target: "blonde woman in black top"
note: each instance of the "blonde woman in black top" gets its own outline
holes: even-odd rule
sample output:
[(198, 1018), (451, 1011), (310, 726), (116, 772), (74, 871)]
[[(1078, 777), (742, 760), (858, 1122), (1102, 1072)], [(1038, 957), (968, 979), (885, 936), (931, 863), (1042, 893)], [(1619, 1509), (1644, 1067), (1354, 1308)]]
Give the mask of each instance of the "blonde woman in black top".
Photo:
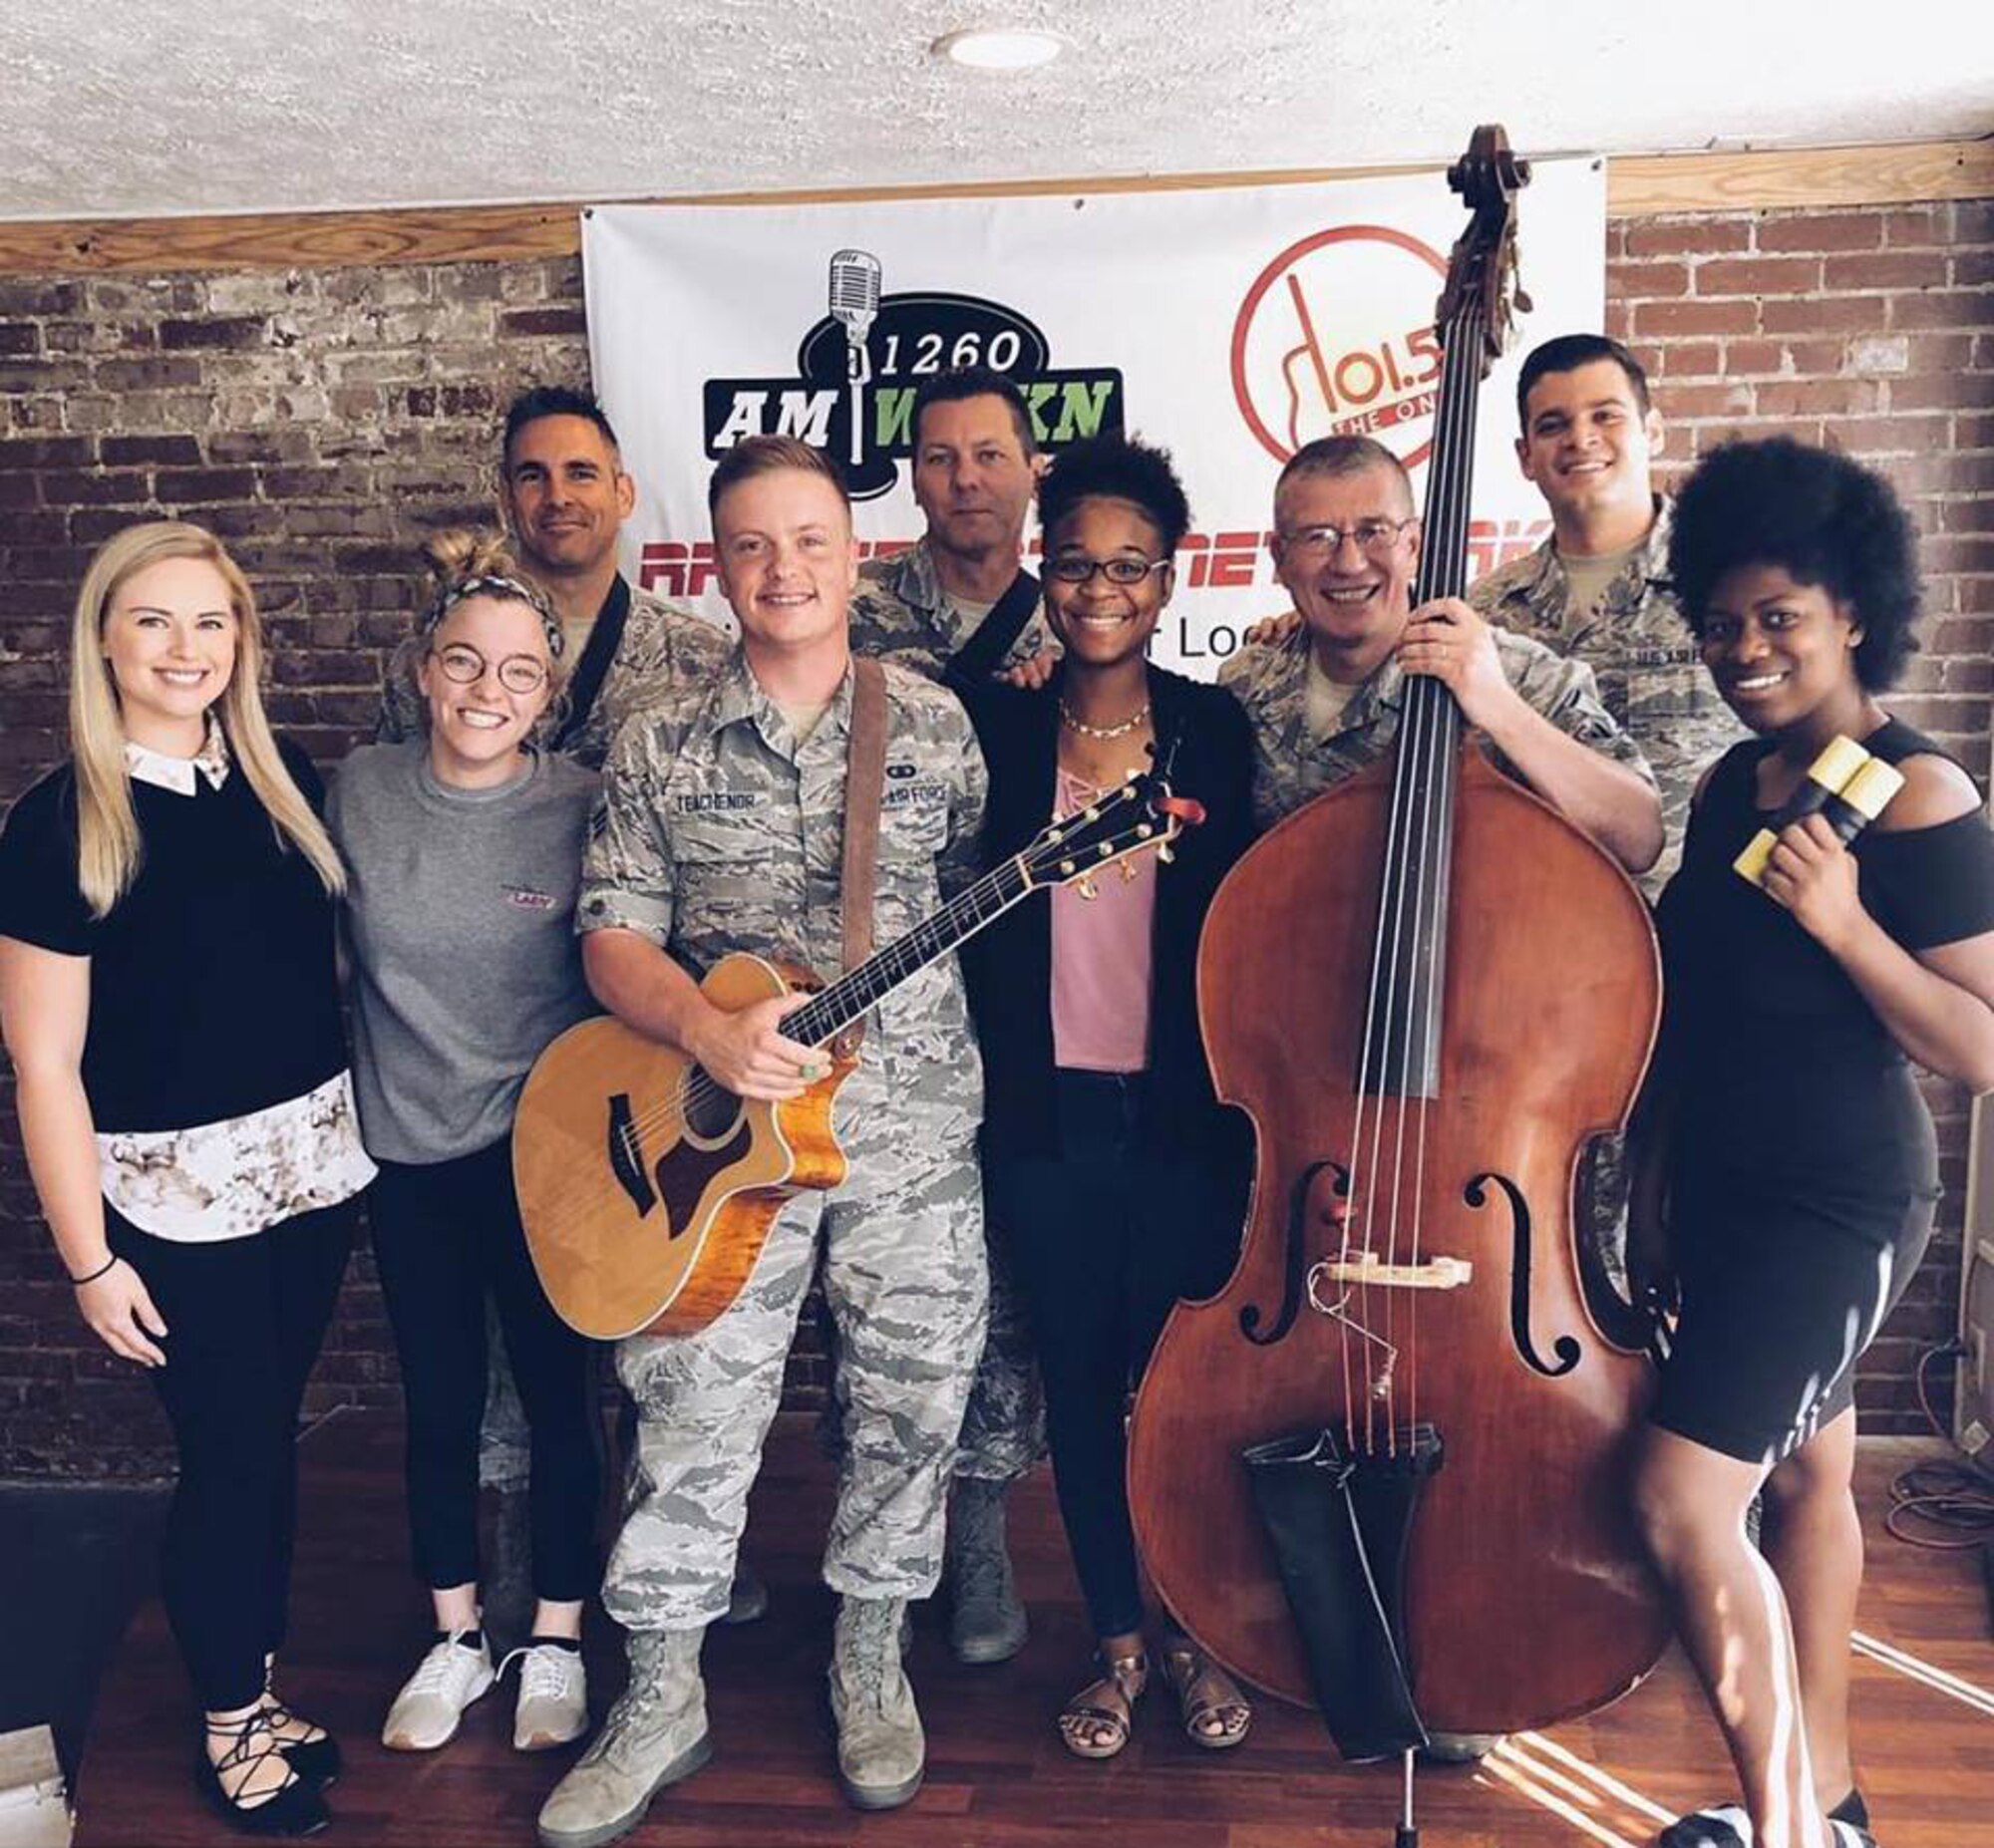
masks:
[(117, 534), (92, 560), (75, 609), (68, 762), (19, 798), (0, 837), (0, 1023), (17, 1072), (19, 1111), (31, 1175), (85, 1320), (115, 1354), (149, 1369), (175, 1436), (180, 1471), (164, 1542), (162, 1595), (207, 1718), (196, 1778), (227, 1822), (255, 1834), (308, 1834), (327, 1820), (319, 1786), (337, 1770), (337, 1746), (277, 1700), (269, 1677), (284, 1631), (295, 1498), (294, 1429), (304, 1386), (336, 1299), (351, 1234), (346, 1203), (374, 1172), (359, 1142), (334, 979), (333, 900), (345, 878), (316, 810), (320, 787), (306, 758), (273, 738), (259, 701), (262, 636), (248, 583), (215, 539), (195, 526), (156, 521)]

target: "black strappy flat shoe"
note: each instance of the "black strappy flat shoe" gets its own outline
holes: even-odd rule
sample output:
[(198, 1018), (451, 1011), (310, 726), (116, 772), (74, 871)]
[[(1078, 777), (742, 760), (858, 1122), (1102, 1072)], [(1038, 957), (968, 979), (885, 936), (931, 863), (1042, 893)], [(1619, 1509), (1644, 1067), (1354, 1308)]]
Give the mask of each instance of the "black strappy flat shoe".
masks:
[(261, 1710), (274, 1729), (292, 1723), (304, 1725), (316, 1732), (318, 1736), (297, 1740), (277, 1739), (277, 1745), (290, 1767), (302, 1777), (317, 1784), (321, 1789), (332, 1786), (343, 1769), (343, 1756), (337, 1741), (326, 1728), (299, 1715), (274, 1694), (272, 1664), (266, 1662)]
[[(208, 1735), (232, 1737), (234, 1742), (217, 1762), (201, 1749), (194, 1764), (195, 1782), (210, 1805), (231, 1828), (242, 1834), (299, 1838), (311, 1835), (326, 1827), (331, 1817), (317, 1786), (305, 1780), (289, 1762), (273, 1732), (267, 1711), (260, 1708), (241, 1721), (205, 1725)], [(244, 1773), (234, 1790), (239, 1794), (258, 1762), (273, 1756), (284, 1758), (287, 1779), (270, 1793), (244, 1803), (223, 1781), (232, 1772)]]

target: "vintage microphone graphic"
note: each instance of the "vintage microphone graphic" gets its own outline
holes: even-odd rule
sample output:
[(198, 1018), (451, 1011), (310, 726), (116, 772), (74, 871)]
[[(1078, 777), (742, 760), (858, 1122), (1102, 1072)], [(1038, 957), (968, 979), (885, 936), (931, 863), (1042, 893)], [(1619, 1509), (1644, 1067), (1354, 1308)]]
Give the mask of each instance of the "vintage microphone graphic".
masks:
[(880, 305), (881, 265), (876, 256), (857, 249), (843, 249), (831, 254), (829, 273), (829, 306), (831, 315), (844, 328), (847, 344), (847, 372), (849, 403), (849, 462), (854, 468), (862, 462), (861, 387), (872, 378), (867, 339)]

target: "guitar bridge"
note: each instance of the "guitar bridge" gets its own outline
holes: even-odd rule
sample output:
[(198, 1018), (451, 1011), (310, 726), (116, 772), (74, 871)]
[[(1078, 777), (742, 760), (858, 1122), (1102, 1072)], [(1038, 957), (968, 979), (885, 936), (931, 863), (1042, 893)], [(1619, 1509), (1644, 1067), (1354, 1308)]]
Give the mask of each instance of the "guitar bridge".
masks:
[(629, 1197), (639, 1217), (645, 1216), (658, 1205), (658, 1196), (649, 1179), (627, 1093), (615, 1093), (609, 1099), (607, 1153), (610, 1167), (617, 1181)]

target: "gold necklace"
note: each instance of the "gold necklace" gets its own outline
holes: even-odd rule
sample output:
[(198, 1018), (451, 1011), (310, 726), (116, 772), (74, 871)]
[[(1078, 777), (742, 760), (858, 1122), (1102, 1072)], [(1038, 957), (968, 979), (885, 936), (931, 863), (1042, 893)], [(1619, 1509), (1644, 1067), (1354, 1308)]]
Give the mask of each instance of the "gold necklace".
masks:
[(1147, 702), (1126, 720), (1110, 726), (1096, 726), (1078, 718), (1062, 696), (1059, 706), (1062, 722), (1067, 728), (1084, 737), (1098, 741), (1111, 742), (1129, 735), (1147, 722), (1150, 718), (1151, 708)]

